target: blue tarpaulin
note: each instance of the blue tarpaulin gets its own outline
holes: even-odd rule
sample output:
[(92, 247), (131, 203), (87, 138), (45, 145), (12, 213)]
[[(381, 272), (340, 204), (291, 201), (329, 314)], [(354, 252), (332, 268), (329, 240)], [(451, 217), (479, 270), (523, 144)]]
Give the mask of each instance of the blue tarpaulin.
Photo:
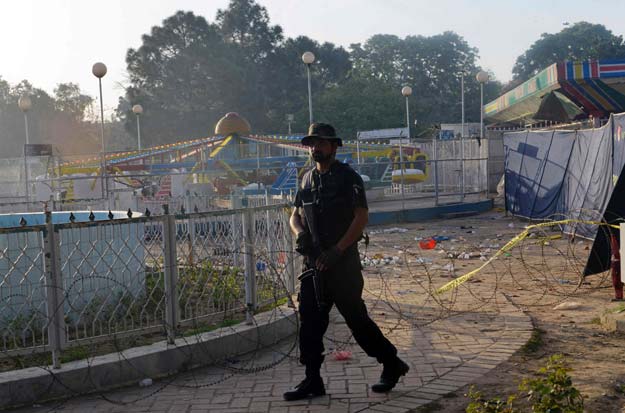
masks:
[[(625, 157), (625, 113), (612, 116), (607, 124), (600, 128), (579, 130), (524, 131), (504, 134), (505, 170), (505, 193), (506, 209), (514, 215), (532, 219), (560, 219), (567, 218), (588, 221), (603, 221), (615, 224), (625, 213), (625, 177), (614, 188), (618, 178), (622, 174)], [(596, 225), (580, 224), (566, 227), (565, 232), (595, 239), (584, 275), (594, 274), (608, 269), (610, 257), (609, 235), (603, 227), (598, 233)]]

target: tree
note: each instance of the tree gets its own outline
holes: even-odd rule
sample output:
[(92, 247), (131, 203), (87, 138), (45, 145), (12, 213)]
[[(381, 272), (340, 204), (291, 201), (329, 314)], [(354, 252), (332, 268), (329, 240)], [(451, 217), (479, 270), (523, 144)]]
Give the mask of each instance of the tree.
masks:
[(29, 96), (32, 102), (32, 107), (28, 113), (28, 117), (29, 143), (53, 143), (54, 129), (50, 127), (55, 118), (56, 114), (54, 102), (54, 98), (42, 89), (36, 88), (27, 80), (23, 80), (11, 88), (8, 103), (8, 115), (10, 118), (9, 123), (16, 126), (11, 128), (12, 136), (10, 139), (12, 145), (17, 148), (12, 150), (13, 156), (21, 156), (23, 152), (22, 147), (25, 141), (24, 118), (17, 105), (18, 99), (25, 95)]
[[(357, 131), (405, 126), (405, 116), (404, 101), (399, 91), (389, 87), (387, 83), (380, 79), (373, 79), (360, 76), (353, 76), (339, 85), (326, 89), (317, 100), (318, 104), (315, 109), (315, 119), (333, 124), (336, 128), (340, 136), (346, 139), (354, 139)], [(305, 116), (307, 122), (307, 112), (303, 112), (298, 118)]]
[(350, 45), (351, 55), (354, 66), (354, 71), (363, 77), (382, 81), (391, 84), (399, 84), (403, 81), (404, 41), (395, 35), (378, 34), (373, 36), (362, 45), (359, 43)]
[(62, 83), (57, 85), (54, 91), (55, 97), (55, 109), (69, 117), (74, 121), (80, 121), (84, 119), (86, 111), (93, 104), (93, 98), (87, 95), (82, 94), (78, 85), (73, 83)]
[[(142, 136), (148, 145), (208, 135), (219, 118), (228, 112), (237, 111), (248, 120), (256, 133), (268, 133), (286, 130), (286, 114), (296, 114), (295, 130), (304, 131), (308, 123), (306, 82), (306, 67), (301, 60), (302, 52), (311, 51), (317, 57), (311, 68), (315, 120), (335, 119), (337, 113), (345, 114), (349, 120), (342, 121), (347, 131), (362, 130), (360, 123), (393, 126), (402, 118), (403, 100), (399, 91), (404, 84), (410, 84), (416, 93), (411, 97), (412, 118), (426, 124), (460, 120), (460, 72), (466, 72), (467, 120), (479, 121), (479, 86), (475, 80), (477, 51), (456, 33), (446, 32), (432, 37), (410, 36), (403, 39), (392, 35), (375, 35), (363, 44), (351, 45), (351, 53), (328, 42), (321, 44), (305, 36), (284, 39), (281, 27), (271, 24), (266, 9), (252, 0), (231, 0), (227, 9), (218, 11), (214, 24), (190, 12), (179, 11), (142, 37), (142, 46), (127, 51), (128, 87), (116, 110), (131, 135), (136, 135), (136, 122), (130, 108), (135, 104), (143, 104)], [(393, 120), (395, 115), (381, 116), (397, 103), (400, 107), (398, 120)], [(486, 99), (499, 85), (494, 82), (487, 87)], [(365, 96), (364, 91), (377, 94)]]
[(621, 58), (625, 55), (625, 44), (622, 36), (614, 34), (603, 25), (584, 22), (579, 22), (565, 28), (556, 34), (543, 33), (540, 38), (530, 48), (517, 58), (513, 71), (514, 79), (520, 83), (530, 78), (553, 63), (565, 60), (575, 60)]
[[(363, 44), (352, 44), (351, 51), (354, 67), (354, 76), (373, 82), (379, 91), (383, 86), (390, 91), (388, 105), (394, 106), (394, 102), (403, 102), (400, 92), (402, 85), (411, 85), (414, 94), (410, 97), (411, 117), (424, 126), (444, 122), (461, 121), (461, 75), (465, 73), (465, 96), (466, 120), (471, 121), (479, 121), (479, 85), (474, 76), (480, 69), (476, 64), (477, 50), (473, 48), (460, 36), (453, 32), (445, 32), (441, 34), (429, 37), (421, 36), (408, 36), (404, 39), (391, 35), (375, 35)], [(492, 81), (485, 90), (485, 99), (494, 98), (498, 94), (499, 83)], [(395, 127), (404, 123), (404, 121), (391, 125), (388, 119), (379, 119), (380, 127)]]
[(151, 34), (142, 36), (143, 44), (137, 49), (129, 49), (126, 58), (130, 84), (126, 89), (126, 95), (116, 111), (124, 121), (128, 130), (134, 134), (135, 118), (130, 108), (136, 103), (143, 104), (142, 132), (148, 145), (175, 141), (185, 137), (208, 136), (210, 127), (231, 107), (232, 96), (237, 94), (239, 87), (239, 70), (229, 58), (228, 46), (224, 44), (216, 26), (208, 23), (205, 19), (190, 12), (180, 11), (163, 21), (163, 26), (152, 27)]
[(224, 10), (219, 9), (216, 16), (216, 21), (223, 38), (226, 42), (235, 44), (242, 48), (245, 52), (244, 56), (255, 63), (263, 63), (263, 60), (269, 56), (283, 39), (282, 29), (279, 25), (271, 26), (269, 17), (266, 8), (258, 4), (252, 0), (231, 0), (228, 8)]
[(2, 157), (16, 157), (22, 155), (22, 146), (25, 142), (24, 119), (22, 114), (17, 107), (17, 100), (19, 97), (14, 95), (14, 90), (9, 83), (0, 77), (0, 126), (0, 142), (2, 146)]
[(271, 126), (268, 114), (272, 109), (273, 64), (276, 60), (275, 52), (283, 39), (281, 26), (271, 26), (270, 21), (266, 8), (251, 0), (231, 0), (227, 9), (218, 11), (216, 17), (217, 25), (224, 42), (231, 46), (235, 55), (233, 59), (240, 70), (238, 79), (241, 93), (236, 97), (237, 111), (243, 113), (256, 131), (265, 131)]
[(306, 68), (301, 59), (303, 52), (310, 51), (315, 54), (315, 62), (311, 67), (311, 79), (314, 108), (319, 103), (318, 99), (326, 88), (336, 87), (344, 82), (351, 70), (351, 64), (348, 51), (329, 42), (321, 44), (305, 36), (300, 36), (293, 39), (289, 38), (278, 48), (270, 68), (267, 92), (271, 103), (270, 110), (267, 115), (271, 128), (267, 131), (275, 131), (286, 130), (286, 114), (297, 114), (293, 126), (294, 130), (303, 131), (307, 129), (309, 120), (308, 111), (307, 78)]
[(144, 108), (141, 127), (147, 145), (170, 142), (185, 138), (209, 135), (219, 118), (228, 112), (236, 111), (247, 119), (256, 133), (281, 131), (287, 113), (297, 113), (307, 105), (305, 67), (301, 61), (301, 54), (309, 49), (319, 57), (314, 67), (313, 86), (316, 92), (331, 84), (339, 84), (351, 67), (348, 52), (329, 43), (320, 44), (305, 37), (283, 40), (281, 27), (270, 25), (267, 10), (250, 0), (232, 0), (227, 9), (218, 11), (215, 25), (208, 23), (205, 19), (190, 12), (179, 12), (164, 20), (162, 25), (151, 29), (151, 33), (142, 37), (142, 45), (137, 49), (128, 49), (126, 61), (130, 81), (123, 99), (119, 102), (117, 113), (132, 135), (136, 134), (135, 117), (130, 108), (135, 104), (142, 104)]
[(0, 78), (0, 136), (3, 157), (18, 157), (23, 155), (22, 147), (25, 142), (25, 132), (24, 115), (19, 109), (17, 103), (19, 98), (24, 95), (28, 95), (32, 102), (32, 107), (27, 115), (30, 143), (39, 143), (52, 144), (60, 152), (76, 154), (81, 153), (93, 153), (99, 151), (99, 136), (92, 132), (96, 130), (90, 123), (85, 121), (85, 114), (93, 99), (86, 95), (82, 94), (78, 86), (74, 84), (59, 84), (55, 90), (55, 96), (51, 96), (43, 90), (35, 87), (26, 79), (16, 85), (12, 86)]

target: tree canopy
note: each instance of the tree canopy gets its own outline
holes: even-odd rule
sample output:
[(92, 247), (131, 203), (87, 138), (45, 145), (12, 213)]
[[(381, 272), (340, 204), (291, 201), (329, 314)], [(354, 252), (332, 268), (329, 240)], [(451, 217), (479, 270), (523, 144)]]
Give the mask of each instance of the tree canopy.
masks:
[[(349, 50), (328, 42), (321, 43), (306, 36), (285, 37), (281, 27), (271, 23), (267, 10), (253, 0), (231, 0), (227, 8), (218, 11), (212, 22), (191, 12), (178, 11), (143, 36), (140, 47), (128, 50), (126, 56), (128, 83), (115, 111), (128, 133), (123, 133), (111, 123), (107, 149), (129, 149), (136, 146), (128, 136), (136, 136), (136, 117), (132, 111), (132, 105), (141, 104), (144, 109), (141, 121), (142, 137), (147, 146), (210, 135), (218, 119), (228, 112), (236, 111), (249, 120), (254, 133), (278, 133), (286, 131), (288, 114), (295, 115), (293, 130), (301, 132), (306, 131), (308, 120), (307, 70), (300, 58), (304, 51), (315, 53), (315, 62), (310, 66), (314, 120), (334, 123), (344, 138), (354, 137), (358, 130), (398, 127), (405, 124), (405, 101), (400, 92), (403, 85), (410, 85), (414, 91), (409, 100), (411, 122), (417, 121), (416, 133), (437, 123), (461, 121), (461, 79), (464, 75), (465, 109), (466, 121), (479, 121), (480, 86), (476, 80), (478, 51), (461, 36), (450, 31), (431, 36), (407, 36), (403, 38), (389, 34), (377, 34), (363, 42), (350, 45)], [(30, 142), (62, 144), (67, 141), (78, 142), (79, 149), (72, 143), (73, 151), (99, 151), (99, 131), (93, 128), (92, 98), (83, 94), (75, 83), (59, 84), (51, 95), (25, 81), (13, 86), (0, 78), (0, 139), (6, 143), (3, 153), (7, 156), (20, 156), (24, 132), (23, 115), (17, 107), (17, 99), (24, 94), (30, 95), (34, 103), (29, 122)], [(517, 58), (512, 85), (522, 82), (555, 61), (624, 57), (625, 45), (622, 36), (615, 35), (603, 25), (578, 22), (554, 34), (544, 33), (527, 51)], [(484, 86), (485, 102), (494, 99), (501, 91), (501, 84), (494, 79)]]
[(232, 0), (227, 9), (218, 10), (214, 24), (193, 13), (179, 11), (152, 29), (150, 35), (143, 35), (141, 48), (128, 50), (126, 58), (130, 84), (116, 111), (125, 122), (127, 129), (134, 133), (135, 124), (131, 106), (140, 102), (144, 108), (142, 133), (150, 144), (169, 142), (182, 138), (205, 136), (212, 133), (212, 128), (220, 117), (228, 112), (236, 111), (249, 120), (256, 132), (274, 132), (283, 129), (286, 124), (286, 114), (302, 112), (306, 105), (306, 71), (300, 59), (303, 50), (312, 50), (317, 57), (313, 87), (316, 94), (330, 84), (335, 84), (344, 79), (351, 66), (348, 53), (343, 49), (330, 43), (319, 44), (310, 38), (283, 39), (281, 26), (271, 26), (267, 10), (252, 0)]
[(575, 60), (621, 58), (625, 57), (625, 44), (622, 36), (614, 34), (603, 25), (584, 22), (578, 22), (554, 34), (545, 33), (522, 54), (517, 59), (513, 69), (513, 79), (519, 83), (530, 78), (546, 67), (554, 63), (565, 60)]
[[(321, 43), (304, 36), (285, 38), (281, 27), (271, 23), (266, 9), (252, 0), (231, 0), (227, 8), (218, 11), (213, 23), (190, 12), (179, 11), (142, 38), (143, 42), (139, 49), (129, 49), (126, 58), (130, 83), (117, 111), (133, 135), (136, 122), (130, 108), (137, 103), (143, 104), (142, 134), (150, 145), (210, 134), (217, 120), (227, 112), (236, 111), (247, 119), (256, 133), (285, 131), (287, 114), (295, 114), (294, 130), (306, 131), (308, 120), (307, 73), (300, 56), (307, 50), (315, 53), (315, 61), (311, 68), (314, 120), (334, 121), (343, 135), (353, 135), (358, 130), (401, 126), (405, 121), (404, 101), (400, 93), (401, 85), (410, 84), (416, 92), (411, 98), (413, 115), (422, 124), (460, 120), (460, 72), (466, 72), (465, 92), (468, 121), (479, 119), (479, 86), (475, 80), (477, 51), (456, 33), (446, 32), (432, 37), (408, 36), (404, 40), (392, 35), (375, 35), (363, 44), (353, 44), (348, 51), (329, 42)], [(495, 95), (498, 83), (493, 83), (487, 91), (487, 96)]]
[(0, 139), (3, 157), (17, 157), (23, 154), (22, 148), (25, 141), (25, 119), (17, 104), (20, 97), (27, 94), (32, 102), (32, 107), (27, 114), (30, 143), (43, 143), (52, 144), (61, 150), (73, 153), (93, 153), (99, 150), (99, 139), (96, 135), (89, 132), (90, 128), (84, 121), (88, 113), (92, 102), (92, 98), (82, 93), (78, 85), (71, 83), (62, 83), (57, 85), (52, 96), (41, 89), (35, 87), (26, 80), (12, 86), (0, 77)]
[(143, 124), (144, 134), (150, 144), (155, 144), (187, 138), (207, 135), (206, 125), (216, 122), (219, 114), (231, 106), (229, 86), (238, 82), (237, 70), (229, 59), (228, 46), (221, 41), (217, 26), (208, 24), (205, 19), (188, 12), (178, 12), (164, 21), (163, 25), (153, 27), (150, 34), (142, 37), (143, 43), (141, 48), (128, 50), (126, 59), (130, 85), (126, 90), (126, 95), (118, 107), (118, 114), (126, 120), (127, 127), (135, 121), (131, 109), (134, 104), (140, 104), (144, 107)]
[[(361, 124), (368, 123), (373, 127), (394, 127), (405, 124), (404, 102), (400, 93), (402, 85), (411, 85), (414, 94), (409, 98), (412, 119), (418, 121), (416, 130), (443, 122), (459, 122), (461, 118), (461, 78), (464, 73), (465, 108), (467, 121), (479, 121), (479, 85), (474, 76), (480, 69), (476, 64), (477, 50), (469, 46), (463, 38), (454, 32), (446, 32), (431, 37), (419, 36), (408, 36), (403, 39), (393, 35), (375, 35), (362, 44), (351, 44), (351, 55), (354, 67), (352, 77), (360, 80), (341, 85), (341, 89), (363, 82), (370, 84), (357, 86), (362, 90), (369, 90), (368, 99), (376, 102), (373, 106), (369, 105), (367, 113), (362, 119), (353, 119), (353, 123), (346, 129), (354, 135), (354, 127), (362, 128)], [(484, 91), (486, 99), (495, 98), (499, 90), (499, 82), (491, 82)], [(383, 116), (376, 116), (388, 110), (394, 108), (393, 112)], [(363, 122), (367, 118), (378, 121)]]
[(282, 30), (280, 26), (271, 26), (269, 17), (266, 9), (251, 0), (231, 0), (228, 8), (224, 10), (221, 9), (217, 11), (216, 19), (219, 30), (225, 42), (236, 44), (245, 52), (243, 56), (253, 62), (260, 63), (269, 56), (283, 39)]
[[(227, 7), (217, 12), (213, 21), (188, 11), (178, 11), (144, 34), (140, 47), (128, 49), (126, 56), (128, 82), (116, 109), (116, 117), (124, 125), (125, 133), (121, 133), (116, 122), (106, 122), (107, 150), (136, 148), (136, 116), (132, 111), (133, 104), (141, 104), (144, 110), (141, 119), (142, 141), (148, 146), (211, 135), (215, 124), (226, 112), (237, 111), (249, 121), (254, 133), (281, 133), (287, 130), (287, 115), (294, 114), (293, 131), (304, 132), (308, 125), (307, 69), (300, 58), (305, 51), (314, 52), (315, 62), (310, 66), (314, 120), (335, 123), (342, 137), (353, 138), (358, 130), (396, 127), (405, 125), (405, 101), (400, 92), (402, 86), (411, 85), (414, 91), (410, 99), (411, 120), (417, 120), (420, 129), (435, 123), (460, 121), (460, 76), (465, 73), (466, 120), (479, 121), (479, 86), (475, 80), (477, 51), (455, 32), (447, 32), (432, 36), (409, 36), (402, 38), (392, 35), (380, 34), (346, 49), (329, 42), (320, 42), (305, 36), (285, 37), (281, 27), (271, 23), (267, 10), (253, 0), (231, 0)], [(73, 152), (98, 152), (100, 148), (99, 128), (91, 111), (93, 100), (72, 83), (58, 84), (52, 96), (25, 81), (13, 86), (0, 79), (0, 119), (4, 126), (1, 138), (10, 144), (5, 154), (20, 155), (24, 131), (23, 116), (15, 104), (20, 95), (28, 93), (34, 101), (30, 122), (31, 142), (61, 143), (74, 138), (79, 144), (70, 146)], [(486, 87), (486, 99), (496, 96), (500, 84), (493, 82)]]

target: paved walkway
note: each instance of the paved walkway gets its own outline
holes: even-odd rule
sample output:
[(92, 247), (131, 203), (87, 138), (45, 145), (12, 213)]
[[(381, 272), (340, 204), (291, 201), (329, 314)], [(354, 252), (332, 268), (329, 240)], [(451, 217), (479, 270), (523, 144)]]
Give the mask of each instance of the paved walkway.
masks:
[[(297, 412), (312, 411), (335, 412), (405, 412), (431, 402), (468, 384), (490, 371), (520, 348), (530, 338), (532, 326), (529, 318), (513, 306), (502, 296), (497, 297), (496, 307), (467, 312), (432, 322), (441, 309), (412, 303), (410, 290), (397, 296), (399, 301), (393, 305), (394, 309), (373, 297), (368, 301), (371, 313), (398, 348), (401, 357), (410, 364), (411, 370), (391, 393), (382, 395), (371, 392), (370, 387), (378, 378), (381, 368), (375, 361), (367, 357), (353, 341), (341, 317), (333, 311), (326, 347), (328, 351), (345, 349), (353, 352), (349, 360), (338, 361), (332, 352), (324, 363), (323, 372), (328, 394), (315, 399), (292, 402), (284, 402), (281, 394), (302, 379), (303, 369), (297, 362), (297, 352), (294, 339), (286, 340), (275, 346), (228, 362), (227, 366), (214, 366), (179, 375), (172, 380), (157, 381), (151, 386), (143, 388), (138, 386), (97, 395), (85, 396), (57, 404), (51, 404), (18, 410), (22, 412), (269, 412)], [(237, 370), (248, 369), (255, 372), (242, 373)]]

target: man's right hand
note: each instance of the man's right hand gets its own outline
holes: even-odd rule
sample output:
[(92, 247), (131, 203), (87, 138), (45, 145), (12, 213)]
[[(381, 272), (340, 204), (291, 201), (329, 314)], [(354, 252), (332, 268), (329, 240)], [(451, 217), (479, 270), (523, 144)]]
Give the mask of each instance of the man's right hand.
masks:
[(299, 253), (303, 255), (307, 255), (311, 253), (313, 249), (313, 244), (312, 237), (310, 233), (306, 231), (303, 231), (298, 234), (296, 241), (296, 246), (295, 250)]

